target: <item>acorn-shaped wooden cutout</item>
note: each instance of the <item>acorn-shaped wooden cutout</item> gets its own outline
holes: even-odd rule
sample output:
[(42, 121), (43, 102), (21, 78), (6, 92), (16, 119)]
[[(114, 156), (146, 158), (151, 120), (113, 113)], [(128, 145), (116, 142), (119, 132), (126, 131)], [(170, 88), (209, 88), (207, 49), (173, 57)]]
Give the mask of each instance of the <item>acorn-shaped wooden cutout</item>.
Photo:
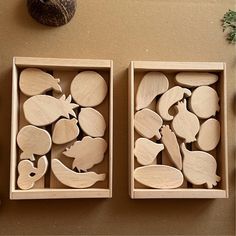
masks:
[(199, 131), (200, 127), (200, 123), (196, 115), (188, 111), (186, 107), (186, 101), (184, 98), (184, 102), (178, 102), (178, 106), (177, 104), (176, 107), (178, 111), (177, 115), (174, 118), (172, 122), (172, 128), (176, 134), (178, 136), (184, 139), (187, 144), (196, 140), (195, 136)]
[(31, 16), (35, 19), (42, 24), (50, 26), (60, 26), (66, 24), (71, 20), (75, 13), (77, 5), (76, 0), (27, 0), (27, 4), (28, 10)]

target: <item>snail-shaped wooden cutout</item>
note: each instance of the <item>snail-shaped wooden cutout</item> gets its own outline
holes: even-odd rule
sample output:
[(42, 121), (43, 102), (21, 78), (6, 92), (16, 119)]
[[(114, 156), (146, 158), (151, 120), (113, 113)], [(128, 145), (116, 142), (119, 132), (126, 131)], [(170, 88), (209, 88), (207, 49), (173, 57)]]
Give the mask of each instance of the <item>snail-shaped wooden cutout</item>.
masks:
[(23, 190), (25, 190), (29, 189), (33, 187), (36, 181), (43, 177), (47, 170), (48, 164), (48, 162), (46, 156), (43, 156), (39, 158), (37, 166), (38, 167), (34, 167), (34, 165), (31, 161), (27, 160), (23, 160), (18, 164), (18, 168), (19, 176), (17, 182), (18, 187)]
[(196, 139), (195, 137), (198, 132), (200, 128), (200, 123), (196, 115), (188, 111), (186, 107), (186, 101), (184, 98), (184, 102), (178, 102), (178, 106), (177, 104), (176, 107), (178, 111), (177, 115), (174, 118), (172, 122), (172, 127), (177, 136), (181, 137), (181, 138), (185, 139), (185, 142), (188, 143), (195, 141)]
[(192, 184), (199, 185), (206, 184), (208, 188), (212, 188), (217, 185), (217, 182), (219, 182), (221, 178), (220, 177), (216, 175), (217, 164), (215, 158), (211, 155), (208, 153), (201, 151), (188, 151), (184, 143), (182, 143), (181, 146), (181, 150), (183, 154), (183, 172), (188, 181), (192, 183)]
[(76, 10), (77, 4), (76, 0), (27, 0), (27, 4), (28, 10), (31, 16), (36, 20), (42, 24), (50, 26), (60, 26), (66, 24), (71, 20), (74, 15)]

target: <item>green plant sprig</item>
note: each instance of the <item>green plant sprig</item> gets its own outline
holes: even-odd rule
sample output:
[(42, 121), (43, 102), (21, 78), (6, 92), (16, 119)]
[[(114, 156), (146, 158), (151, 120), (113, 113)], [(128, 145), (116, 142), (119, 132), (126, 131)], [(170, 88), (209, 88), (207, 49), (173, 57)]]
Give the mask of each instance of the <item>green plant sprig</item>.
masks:
[(225, 13), (223, 18), (222, 21), (223, 31), (228, 30), (227, 36), (227, 40), (231, 43), (236, 43), (236, 12), (232, 10), (229, 10), (229, 11)]

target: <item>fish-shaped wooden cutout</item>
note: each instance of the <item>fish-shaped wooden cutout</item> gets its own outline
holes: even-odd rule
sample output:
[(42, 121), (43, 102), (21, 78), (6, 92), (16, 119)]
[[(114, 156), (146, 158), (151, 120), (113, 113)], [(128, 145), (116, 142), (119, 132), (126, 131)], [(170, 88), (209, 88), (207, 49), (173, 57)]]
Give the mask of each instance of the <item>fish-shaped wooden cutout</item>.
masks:
[(146, 74), (145, 74), (140, 83), (137, 91), (136, 100), (136, 110), (139, 110), (148, 107), (151, 103), (156, 97), (157, 96), (167, 91), (169, 87), (169, 82), (167, 78), (163, 73), (159, 72), (150, 72)]
[(29, 68), (25, 69), (21, 72), (19, 81), (19, 85), (21, 92), (28, 96), (32, 96), (42, 94), (50, 90), (53, 90), (60, 93), (62, 92), (62, 90), (59, 84), (60, 80), (61, 79), (56, 79), (51, 75), (38, 68)]
[(37, 126), (45, 126), (50, 124), (56, 121), (58, 118), (62, 117), (69, 118), (71, 114), (74, 117), (76, 117), (76, 113), (72, 110), (80, 106), (71, 102), (71, 96), (69, 95), (67, 99), (66, 99), (65, 95), (58, 99), (51, 96), (45, 95), (37, 95), (28, 99), (23, 105), (24, 114), (27, 121), (31, 124)]

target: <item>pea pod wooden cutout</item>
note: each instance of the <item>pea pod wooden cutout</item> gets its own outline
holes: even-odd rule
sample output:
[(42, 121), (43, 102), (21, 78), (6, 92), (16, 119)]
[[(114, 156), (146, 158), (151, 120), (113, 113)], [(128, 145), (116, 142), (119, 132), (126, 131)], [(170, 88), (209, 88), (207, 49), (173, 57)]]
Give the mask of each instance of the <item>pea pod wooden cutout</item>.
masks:
[(149, 140), (149, 139), (144, 138), (140, 138), (136, 140), (135, 145), (134, 154), (136, 157), (138, 162), (142, 165), (148, 165), (152, 164), (155, 159), (160, 152), (164, 149), (164, 145), (163, 144), (159, 144)]
[(169, 121), (173, 119), (173, 116), (169, 114), (169, 110), (174, 104), (183, 99), (183, 97), (187, 97), (191, 96), (191, 92), (190, 90), (185, 88), (181, 88), (180, 86), (176, 86), (170, 89), (161, 96), (157, 103), (156, 108), (157, 111), (164, 120)]
[(197, 147), (204, 151), (210, 151), (214, 149), (215, 149), (219, 142), (220, 138), (220, 122), (213, 118), (211, 118), (207, 120), (201, 125), (199, 133), (197, 139)]
[(184, 98), (184, 102), (178, 102), (178, 104), (176, 107), (178, 111), (177, 115), (174, 118), (172, 122), (172, 128), (176, 134), (178, 136), (184, 139), (186, 143), (190, 143), (191, 142), (196, 141), (196, 137), (195, 137), (198, 132), (200, 128), (200, 123), (196, 115), (188, 111), (186, 107), (186, 101)]
[(149, 109), (145, 108), (145, 109), (139, 111), (135, 113), (134, 120), (134, 125), (137, 132), (144, 137), (149, 138), (149, 139), (154, 137), (154, 136), (158, 139), (162, 138), (161, 137), (159, 130), (161, 127), (163, 123), (163, 122), (160, 116), (155, 112)]
[(181, 146), (181, 150), (183, 154), (183, 171), (184, 175), (189, 182), (195, 185), (199, 185), (206, 184), (208, 188), (212, 188), (217, 185), (217, 182), (219, 182), (221, 178), (220, 177), (216, 175), (217, 164), (215, 158), (211, 155), (208, 153), (201, 151), (188, 151), (184, 143), (182, 143)]
[(34, 155), (35, 154), (40, 156), (44, 155), (50, 151), (52, 142), (51, 139), (50, 135), (46, 130), (30, 125), (23, 127), (19, 132), (17, 136), (17, 143), (20, 148), (22, 151), (21, 156), (20, 154), (20, 159), (26, 159), (35, 160)]
[(211, 116), (215, 116), (218, 111), (220, 110), (219, 101), (219, 97), (216, 91), (212, 88), (208, 86), (202, 86), (200, 87), (199, 87), (194, 90), (190, 99), (190, 108), (199, 118), (206, 119), (210, 118)]
[(18, 170), (19, 176), (17, 180), (17, 184), (20, 189), (25, 190), (31, 189), (34, 185), (36, 181), (43, 177), (47, 170), (48, 164), (48, 162), (46, 156), (43, 156), (39, 158), (37, 165), (37, 167), (34, 167), (34, 163), (28, 160), (22, 160), (18, 165)]
[(83, 71), (78, 74), (73, 80), (71, 84), (71, 94), (75, 102), (81, 106), (86, 107), (93, 107), (98, 105), (103, 102), (107, 94), (108, 89), (107, 86), (106, 82), (102, 76), (98, 73), (94, 71)]
[(94, 137), (103, 137), (106, 129), (106, 123), (104, 118), (101, 113), (100, 113), (96, 110), (92, 108), (82, 108), (79, 114), (78, 118), (81, 129), (88, 135)]
[(205, 72), (181, 72), (176, 75), (176, 82), (180, 85), (186, 87), (196, 87), (200, 86), (209, 85), (216, 83), (218, 81), (218, 77), (216, 74)]
[(56, 121), (58, 118), (63, 117), (69, 118), (70, 116), (68, 115), (76, 116), (75, 112), (72, 110), (78, 107), (78, 105), (76, 104), (71, 103), (71, 96), (70, 96), (66, 99), (65, 95), (58, 99), (51, 96), (45, 95), (37, 95), (28, 99), (23, 105), (24, 114), (27, 121), (31, 124), (37, 126), (45, 126), (50, 124)]
[(56, 79), (51, 75), (50, 74), (45, 72), (40, 69), (34, 68), (29, 68), (25, 69), (21, 72), (19, 81), (19, 85), (21, 92), (28, 96), (32, 96), (42, 94), (47, 91), (52, 90), (62, 93), (62, 90), (59, 84), (60, 80), (61, 79)]
[(172, 167), (165, 165), (148, 165), (150, 166), (145, 166), (136, 168), (134, 171), (134, 176), (135, 180), (146, 186), (153, 188), (166, 189), (170, 189), (177, 188), (181, 186), (183, 182), (183, 175), (181, 171), (173, 167)]
[(62, 183), (67, 186), (74, 188), (86, 188), (90, 187), (99, 181), (104, 181), (106, 176), (105, 174), (98, 174), (94, 172), (90, 172), (78, 173), (68, 168), (61, 162), (57, 159), (53, 159), (51, 164), (52, 170), (57, 179)]
[(151, 103), (156, 97), (157, 96), (167, 91), (169, 87), (169, 82), (167, 78), (163, 73), (159, 72), (148, 72), (142, 79), (140, 83), (137, 91), (136, 100), (136, 110), (139, 110), (148, 107)]
[(53, 143), (58, 144), (64, 144), (76, 139), (79, 134), (80, 131), (78, 126), (77, 125), (78, 120), (74, 118), (70, 120), (68, 119), (60, 119), (55, 125), (53, 131), (52, 139)]
[(182, 159), (179, 146), (175, 133), (171, 131), (171, 130), (168, 125), (166, 125), (161, 128), (161, 136), (162, 134), (161, 142), (164, 144), (165, 148), (167, 151), (169, 158), (174, 165), (180, 170), (182, 170)]
[(107, 149), (107, 144), (105, 140), (101, 138), (92, 138), (88, 136), (85, 136), (81, 141), (77, 141), (69, 148), (65, 151), (64, 150), (63, 154), (69, 157), (74, 158), (73, 165), (73, 169), (76, 168), (80, 171), (81, 170), (86, 171), (86, 170), (91, 168), (96, 164), (100, 163), (103, 159), (105, 153)]

